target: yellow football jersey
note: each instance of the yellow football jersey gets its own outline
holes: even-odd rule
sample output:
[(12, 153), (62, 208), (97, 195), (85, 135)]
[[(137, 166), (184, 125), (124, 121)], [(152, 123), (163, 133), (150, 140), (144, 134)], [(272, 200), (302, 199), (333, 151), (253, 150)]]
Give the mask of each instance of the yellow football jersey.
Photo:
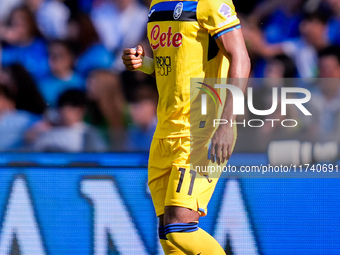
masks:
[[(214, 84), (205, 84), (205, 78), (226, 78), (229, 66), (229, 61), (219, 50), (215, 41), (216, 37), (240, 27), (240, 22), (236, 15), (235, 9), (231, 0), (172, 1), (153, 0), (150, 7), (148, 26), (148, 39), (154, 55), (155, 71), (157, 86), (159, 93), (159, 102), (157, 111), (158, 123), (155, 134), (155, 138), (170, 138), (191, 136), (191, 125), (202, 129), (201, 136), (209, 136), (213, 133), (211, 129), (203, 130), (206, 125), (211, 125), (212, 121), (223, 108), (225, 97), (222, 92), (214, 88)], [(208, 115), (201, 115), (201, 93), (207, 93), (216, 99), (208, 98)], [(193, 109), (192, 105), (197, 105), (197, 110), (199, 117), (190, 119), (190, 114)], [(192, 78), (200, 78), (202, 82), (193, 82)]]

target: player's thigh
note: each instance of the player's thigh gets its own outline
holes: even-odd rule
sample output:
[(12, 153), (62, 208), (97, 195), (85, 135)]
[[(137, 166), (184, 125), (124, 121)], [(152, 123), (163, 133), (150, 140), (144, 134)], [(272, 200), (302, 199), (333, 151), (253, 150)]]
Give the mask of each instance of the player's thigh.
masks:
[(182, 207), (187, 208), (199, 213), (202, 216), (206, 215), (207, 211), (207, 206), (214, 191), (218, 178), (210, 179), (200, 175), (194, 170), (190, 168), (190, 165), (182, 166), (173, 166), (168, 183), (168, 187), (165, 200), (165, 206), (170, 207)]
[(197, 212), (202, 216), (207, 215), (207, 207), (220, 176), (220, 173), (209, 174), (207, 170), (214, 168), (216, 168), (217, 164), (210, 161), (209, 157), (209, 149), (210, 139), (189, 139), (182, 139), (181, 146), (177, 147), (178, 155), (174, 162), (169, 179), (165, 202), (165, 206), (175, 206), (188, 208)]
[(168, 145), (166, 139), (156, 139), (154, 138), (151, 145), (150, 149), (148, 171), (148, 184), (155, 209), (157, 216), (164, 214), (165, 199), (167, 190), (168, 182), (171, 170), (171, 160), (169, 152), (170, 150), (170, 145)]
[(172, 167), (171, 172), (169, 178), (167, 191), (165, 201), (165, 206), (170, 207), (182, 207), (187, 208), (193, 210), (197, 212), (198, 210), (197, 192), (199, 189), (199, 184), (196, 180), (196, 172), (190, 168), (190, 138), (189, 137), (185, 138), (177, 138), (173, 144), (173, 150), (175, 153), (173, 154)]

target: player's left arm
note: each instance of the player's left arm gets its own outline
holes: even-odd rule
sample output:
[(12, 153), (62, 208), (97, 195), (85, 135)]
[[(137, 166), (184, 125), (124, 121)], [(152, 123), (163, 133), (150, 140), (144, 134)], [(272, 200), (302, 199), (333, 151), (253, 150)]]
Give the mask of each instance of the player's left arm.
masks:
[[(245, 44), (241, 28), (236, 28), (231, 31), (221, 35), (215, 39), (222, 53), (229, 59), (230, 63), (228, 78), (228, 83), (239, 87), (244, 92), (247, 86), (247, 79), (249, 76), (251, 66), (249, 56)], [(216, 131), (212, 138), (211, 151), (211, 157), (214, 162), (215, 157), (218, 164), (223, 163), (230, 158), (233, 150), (234, 138), (235, 140), (233, 127), (229, 125), (220, 125)], [(237, 118), (233, 113), (233, 98), (231, 93), (228, 92), (225, 105), (221, 118), (229, 121), (233, 121)]]

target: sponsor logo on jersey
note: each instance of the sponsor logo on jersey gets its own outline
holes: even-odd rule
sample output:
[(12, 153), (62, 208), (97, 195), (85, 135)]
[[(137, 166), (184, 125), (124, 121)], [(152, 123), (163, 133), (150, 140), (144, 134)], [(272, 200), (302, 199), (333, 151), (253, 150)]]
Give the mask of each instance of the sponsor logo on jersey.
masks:
[(177, 33), (173, 34), (172, 32), (172, 28), (171, 26), (169, 27), (167, 32), (161, 32), (161, 29), (159, 25), (155, 25), (151, 30), (150, 39), (150, 44), (153, 50), (155, 50), (161, 46), (162, 47), (169, 47), (173, 46), (177, 48), (177, 47), (181, 46), (182, 42), (182, 35), (181, 33)]
[(156, 69), (157, 75), (162, 76), (168, 76), (169, 74), (172, 70), (171, 65), (171, 57), (169, 56), (157, 56), (155, 57), (156, 63)]
[(174, 12), (173, 16), (175, 20), (179, 19), (182, 14), (183, 10), (183, 3), (181, 2), (177, 4), (174, 10)]

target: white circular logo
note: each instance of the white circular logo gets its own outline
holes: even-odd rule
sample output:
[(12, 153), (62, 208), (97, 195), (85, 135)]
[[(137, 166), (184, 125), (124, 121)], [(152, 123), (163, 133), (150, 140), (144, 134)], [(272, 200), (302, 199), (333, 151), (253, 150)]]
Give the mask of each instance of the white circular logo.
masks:
[(174, 12), (173, 16), (175, 20), (179, 19), (182, 13), (183, 9), (183, 3), (181, 2), (177, 4), (174, 10)]

